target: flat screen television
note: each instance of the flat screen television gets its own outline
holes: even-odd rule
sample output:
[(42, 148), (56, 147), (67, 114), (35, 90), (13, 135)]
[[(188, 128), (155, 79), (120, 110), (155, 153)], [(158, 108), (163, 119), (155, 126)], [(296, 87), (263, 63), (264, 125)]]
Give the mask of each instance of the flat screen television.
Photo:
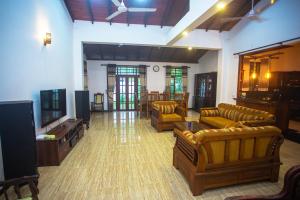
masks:
[(40, 91), (41, 111), (41, 126), (44, 127), (66, 115), (66, 89), (55, 89), (51, 90), (46, 90)]

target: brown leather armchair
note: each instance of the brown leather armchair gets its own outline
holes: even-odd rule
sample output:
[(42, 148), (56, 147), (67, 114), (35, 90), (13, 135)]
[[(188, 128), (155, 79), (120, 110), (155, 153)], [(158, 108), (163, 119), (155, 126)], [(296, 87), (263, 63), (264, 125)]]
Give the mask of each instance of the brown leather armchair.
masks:
[(185, 121), (186, 112), (184, 108), (180, 106), (174, 101), (156, 101), (152, 103), (152, 109), (153, 107), (151, 118), (151, 125), (159, 132), (163, 131), (164, 130), (173, 130), (174, 126), (174, 123), (177, 122)]

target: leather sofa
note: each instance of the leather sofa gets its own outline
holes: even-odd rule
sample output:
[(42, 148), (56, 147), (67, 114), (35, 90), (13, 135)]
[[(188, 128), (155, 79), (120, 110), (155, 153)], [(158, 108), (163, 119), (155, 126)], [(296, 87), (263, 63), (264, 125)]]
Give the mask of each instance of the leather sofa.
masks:
[(160, 132), (164, 130), (173, 130), (174, 126), (174, 123), (177, 122), (185, 121), (186, 112), (185, 108), (182, 107), (174, 101), (156, 101), (152, 103), (152, 104), (151, 125), (159, 132)]
[(199, 121), (207, 124), (215, 128), (220, 128), (233, 127), (241, 125), (250, 126), (258, 126), (275, 125), (275, 116), (267, 112), (254, 109), (230, 104), (221, 103), (217, 106), (219, 107), (200, 108), (200, 116)]
[(174, 128), (174, 133), (176, 137), (176, 142), (173, 151), (173, 166), (179, 170), (186, 179), (188, 183), (193, 195), (200, 195), (203, 191), (207, 189), (255, 181), (263, 181), (268, 180), (272, 182), (278, 181), (280, 162), (279, 152), (283, 139), (280, 129), (273, 126), (263, 126), (261, 127), (248, 127), (238, 128), (234, 127), (221, 129), (210, 129), (202, 130), (194, 134), (188, 131), (180, 131)]

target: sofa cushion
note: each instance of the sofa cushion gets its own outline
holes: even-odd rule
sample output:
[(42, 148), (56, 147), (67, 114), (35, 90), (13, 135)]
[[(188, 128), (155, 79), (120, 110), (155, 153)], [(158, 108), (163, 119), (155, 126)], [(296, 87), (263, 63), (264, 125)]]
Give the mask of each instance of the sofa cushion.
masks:
[(201, 117), (201, 121), (208, 124), (214, 126), (212, 127), (223, 128), (228, 127), (235, 126), (236, 122), (232, 120), (227, 119), (222, 117)]
[(161, 105), (160, 108), (161, 113), (164, 114), (171, 114), (175, 112), (176, 105)]
[(200, 109), (200, 113), (201, 117), (215, 117), (220, 115), (220, 114), (218, 109)]
[(163, 114), (170, 114), (174, 113), (176, 108), (179, 105), (176, 102), (172, 101), (157, 101), (153, 103), (153, 108), (160, 111)]
[(161, 116), (162, 122), (173, 122), (182, 121), (182, 117), (179, 115), (174, 113), (172, 114), (162, 114)]
[(274, 120), (274, 115), (271, 114), (267, 112), (259, 110), (241, 106), (223, 103), (221, 103), (218, 105), (219, 113), (220, 111), (220, 116), (226, 118), (236, 121), (240, 121), (257, 120), (265, 120), (267, 119)]

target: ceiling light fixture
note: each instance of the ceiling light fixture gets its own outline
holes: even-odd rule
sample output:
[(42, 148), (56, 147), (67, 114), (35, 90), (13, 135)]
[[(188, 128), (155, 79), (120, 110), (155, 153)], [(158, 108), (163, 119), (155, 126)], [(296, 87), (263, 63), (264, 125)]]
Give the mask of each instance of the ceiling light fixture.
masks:
[(192, 47), (188, 47), (188, 50), (192, 51), (190, 50), (194, 49)]
[(226, 5), (223, 1), (219, 1), (216, 6), (218, 10), (224, 10), (226, 6)]
[(182, 34), (183, 36), (187, 36), (188, 35), (188, 31), (184, 31)]

